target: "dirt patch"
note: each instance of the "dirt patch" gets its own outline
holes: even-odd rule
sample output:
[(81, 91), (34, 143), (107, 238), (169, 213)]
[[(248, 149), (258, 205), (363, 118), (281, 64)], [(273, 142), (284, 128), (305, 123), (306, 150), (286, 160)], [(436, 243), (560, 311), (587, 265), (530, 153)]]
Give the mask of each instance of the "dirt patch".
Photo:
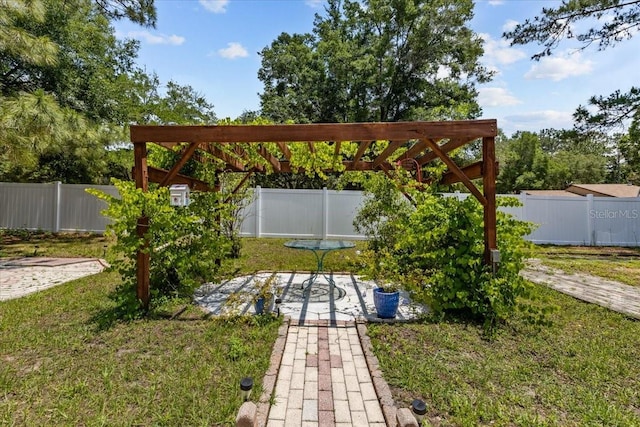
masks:
[(640, 258), (640, 248), (625, 247), (583, 246), (540, 246), (539, 251), (545, 254), (549, 257), (557, 256), (561, 256), (565, 257), (569, 256), (584, 257), (625, 257)]

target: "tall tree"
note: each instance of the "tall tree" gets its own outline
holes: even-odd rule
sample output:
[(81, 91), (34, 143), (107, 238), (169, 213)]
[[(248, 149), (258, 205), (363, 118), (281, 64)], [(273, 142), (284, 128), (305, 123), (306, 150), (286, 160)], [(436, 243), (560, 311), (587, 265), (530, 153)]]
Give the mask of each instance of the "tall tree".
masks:
[[(541, 14), (518, 25), (511, 31), (504, 33), (504, 37), (511, 40), (512, 44), (525, 44), (536, 42), (544, 47), (542, 51), (534, 55), (533, 59), (537, 60), (552, 53), (564, 38), (575, 39), (581, 43), (583, 49), (596, 42), (601, 51), (623, 40), (633, 37), (640, 25), (640, 0), (563, 0), (559, 6), (554, 8), (543, 8)], [(585, 20), (590, 20), (596, 25), (583, 32), (575, 33), (576, 24)]]
[(258, 77), (265, 85), (261, 100), (264, 115), (276, 121), (288, 120), (318, 122), (372, 121), (393, 121), (447, 117), (472, 117), (479, 114), (474, 83), (487, 81), (492, 75), (480, 65), (479, 59), (483, 52), (481, 39), (466, 26), (472, 17), (473, 1), (389, 0), (329, 0), (325, 15), (316, 15), (313, 34), (281, 34), (270, 46), (261, 50), (262, 64)]
[(148, 27), (155, 27), (157, 18), (154, 0), (93, 0), (106, 17), (113, 19), (119, 19), (126, 18), (135, 23)]
[[(511, 40), (511, 44), (524, 44), (535, 42), (543, 46), (543, 50), (532, 57), (538, 60), (553, 53), (564, 38), (578, 40), (582, 50), (595, 43), (599, 50), (604, 50), (636, 35), (640, 26), (640, 0), (563, 0), (559, 6), (552, 8), (543, 8), (540, 15), (516, 26), (512, 31), (504, 33), (504, 37)], [(626, 92), (618, 90), (607, 96), (592, 96), (588, 103), (595, 108), (595, 112), (583, 106), (579, 106), (574, 115), (576, 129), (583, 133), (595, 130), (606, 131), (624, 126), (630, 122), (637, 124), (640, 116), (640, 87), (632, 87)], [(630, 130), (629, 136), (621, 142), (620, 149), (616, 154), (624, 156), (621, 162), (625, 167), (612, 175), (622, 178), (637, 169), (634, 154), (640, 151), (640, 141), (633, 137)], [(587, 21), (593, 25), (582, 32), (576, 32), (576, 24), (582, 21)]]
[(640, 109), (633, 119), (629, 129), (628, 134), (624, 135), (619, 141), (618, 148), (621, 155), (625, 160), (622, 166), (622, 172), (621, 174), (624, 180), (640, 186)]
[(137, 43), (131, 41), (119, 42), (115, 37), (104, 11), (100, 10), (89, 0), (17, 0), (1, 2), (0, 13), (0, 109), (0, 178), (16, 180), (46, 180), (59, 179), (69, 183), (80, 180), (97, 181), (105, 171), (105, 145), (114, 140), (123, 141), (122, 126), (130, 121), (126, 89), (134, 71), (133, 62), (137, 53)]
[(538, 189), (564, 189), (572, 183), (600, 183), (606, 181), (608, 168), (612, 162), (609, 156), (611, 149), (611, 138), (603, 134), (582, 135), (574, 130), (565, 130), (547, 129), (539, 133), (519, 132), (508, 138), (501, 138), (496, 148), (497, 157), (501, 165), (501, 171), (497, 179), (498, 191), (507, 193)]
[(496, 183), (498, 192), (503, 193), (510, 193), (530, 189), (544, 189), (546, 186), (545, 180), (548, 172), (549, 162), (549, 156), (541, 150), (541, 146), (540, 139), (537, 134), (530, 132), (518, 132), (511, 138), (500, 143), (505, 145), (498, 150), (500, 154), (499, 161), (501, 165), (501, 170)]
[(166, 86), (166, 95), (159, 99), (154, 109), (154, 113), (160, 123), (171, 124), (215, 124), (216, 118), (212, 104), (210, 104), (204, 96), (196, 91), (189, 85), (181, 85), (173, 81), (169, 81)]
[[(21, 27), (19, 22), (30, 21), (42, 24), (45, 18), (45, 8), (42, 2), (38, 0), (29, 1), (19, 0), (14, 1), (9, 4), (6, 0), (1, 0), (0, 5), (0, 40), (0, 52), (4, 58), (10, 57), (18, 58), (24, 63), (43, 66), (55, 64), (58, 46), (47, 37), (33, 34)], [(0, 76), (2, 77), (0, 89), (4, 94), (5, 80), (11, 73), (12, 66), (17, 66), (6, 60), (0, 62)]]
[[(533, 59), (538, 60), (553, 53), (563, 39), (574, 39), (578, 41), (582, 50), (595, 43), (601, 51), (614, 45), (637, 34), (640, 26), (640, 0), (563, 0), (559, 7), (551, 8), (543, 8), (541, 14), (518, 25), (513, 30), (502, 34), (505, 38), (510, 39), (512, 44), (526, 44), (535, 42), (543, 46), (543, 50), (534, 55)], [(575, 116), (579, 129), (609, 128), (620, 125), (633, 118), (640, 107), (640, 88), (634, 87), (625, 93), (619, 90), (607, 96), (593, 96), (588, 102), (598, 110), (595, 114), (582, 106), (577, 109)], [(594, 25), (582, 32), (576, 32), (576, 24), (585, 20)]]

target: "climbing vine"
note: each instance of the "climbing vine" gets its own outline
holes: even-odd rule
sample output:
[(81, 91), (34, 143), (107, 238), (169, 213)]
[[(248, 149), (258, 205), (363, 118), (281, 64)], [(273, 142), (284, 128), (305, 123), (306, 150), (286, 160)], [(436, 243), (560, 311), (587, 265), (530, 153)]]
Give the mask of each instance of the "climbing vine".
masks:
[[(356, 217), (354, 227), (368, 236), (368, 249), (363, 256), (364, 272), (382, 282), (395, 282), (410, 292), (413, 299), (428, 305), (436, 317), (451, 314), (460, 315), (481, 321), (487, 337), (494, 336), (500, 326), (518, 310), (526, 313), (526, 317), (533, 322), (544, 322), (547, 308), (526, 303), (524, 298), (530, 295), (530, 284), (519, 275), (531, 245), (523, 237), (532, 232), (532, 224), (521, 221), (502, 211), (497, 211), (497, 242), (502, 258), (496, 270), (484, 263), (484, 234), (482, 205), (473, 197), (467, 197), (463, 200), (438, 194), (436, 186), (418, 188), (406, 184), (399, 173), (393, 182), (377, 174), (362, 181), (368, 197)], [(518, 199), (506, 197), (497, 200), (499, 206), (517, 206)], [(399, 187), (410, 196), (412, 204), (402, 197)]]
[[(230, 207), (221, 200), (222, 196), (216, 192), (204, 193), (192, 193), (192, 203), (185, 207), (169, 206), (169, 188), (153, 186), (146, 192), (136, 188), (133, 182), (113, 180), (120, 196), (116, 197), (94, 189), (86, 190), (109, 204), (102, 214), (112, 219), (105, 232), (116, 237), (116, 243), (109, 249), (108, 260), (121, 275), (122, 282), (113, 295), (122, 318), (132, 318), (141, 316), (140, 303), (136, 298), (136, 257), (139, 250), (150, 252), (150, 286), (152, 307), (168, 298), (190, 296), (194, 288), (204, 280), (211, 280), (218, 269), (216, 260), (222, 259), (229, 253), (230, 242), (227, 236), (220, 232), (220, 218), (226, 218)], [(149, 246), (136, 232), (137, 222), (142, 215), (149, 217), (149, 228), (145, 235)]]

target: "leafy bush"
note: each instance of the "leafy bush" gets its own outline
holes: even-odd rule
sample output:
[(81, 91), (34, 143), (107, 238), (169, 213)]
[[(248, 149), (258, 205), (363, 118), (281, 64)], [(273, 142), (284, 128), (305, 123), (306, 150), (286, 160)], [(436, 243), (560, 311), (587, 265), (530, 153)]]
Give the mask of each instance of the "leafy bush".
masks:
[(367, 278), (376, 280), (388, 293), (396, 289), (388, 279), (397, 277), (397, 265), (393, 260), (392, 253), (403, 233), (413, 208), (406, 198), (398, 191), (394, 182), (379, 174), (370, 174), (361, 176), (360, 182), (365, 188), (366, 199), (354, 219), (354, 227), (356, 231), (367, 236), (367, 248), (361, 255), (360, 259), (363, 263), (363, 269), (361, 273)]
[[(528, 295), (528, 283), (519, 275), (530, 247), (523, 237), (532, 231), (532, 225), (503, 212), (497, 211), (497, 243), (501, 256), (501, 261), (496, 271), (484, 263), (484, 223), (482, 206), (473, 196), (461, 201), (454, 197), (446, 197), (436, 193), (434, 187), (418, 191), (409, 187), (404, 187), (413, 200), (413, 204), (405, 203), (397, 190), (372, 179), (367, 185), (369, 197), (356, 217), (355, 228), (370, 237), (369, 253), (364, 256), (366, 274), (388, 282), (395, 281), (410, 292), (414, 300), (428, 304), (435, 315), (452, 314), (462, 315), (482, 321), (487, 335), (493, 335), (498, 325), (506, 320), (517, 309), (524, 309), (532, 319), (542, 319), (540, 309), (522, 306), (521, 298)], [(516, 206), (519, 202), (514, 198), (498, 198), (498, 204), (502, 206)]]
[[(492, 333), (497, 325), (508, 318), (518, 303), (518, 298), (527, 294), (527, 282), (518, 274), (523, 266), (529, 244), (522, 238), (532, 231), (531, 225), (500, 211), (497, 212), (497, 238), (502, 259), (496, 271), (484, 263), (484, 247), (483, 208), (475, 198), (469, 197), (462, 201), (454, 197), (445, 197), (434, 194), (426, 194), (419, 202), (409, 220), (401, 239), (396, 246), (396, 259), (407, 281), (407, 286), (429, 304), (435, 314), (447, 312), (466, 313), (483, 321), (487, 332)], [(498, 204), (513, 206), (518, 202), (513, 198), (499, 198)]]
[[(191, 205), (184, 207), (174, 207), (169, 205), (169, 191), (167, 187), (151, 188), (146, 192), (135, 188), (135, 183), (115, 180), (114, 184), (120, 193), (119, 198), (92, 189), (87, 191), (107, 202), (109, 206), (103, 213), (114, 221), (107, 226), (107, 232), (116, 236), (118, 242), (110, 248), (108, 259), (122, 276), (122, 282), (114, 296), (123, 316), (128, 318), (140, 316), (140, 303), (136, 298), (136, 257), (139, 250), (150, 251), (150, 281), (151, 303), (156, 305), (166, 298), (190, 295), (194, 287), (206, 279), (210, 279), (217, 270), (216, 260), (221, 259), (228, 253), (230, 244), (227, 238), (221, 233), (217, 216), (225, 217), (228, 207), (221, 202), (219, 193), (192, 193)], [(144, 240), (136, 235), (137, 220), (144, 215), (149, 218), (149, 228), (146, 235), (150, 247), (144, 248)]]

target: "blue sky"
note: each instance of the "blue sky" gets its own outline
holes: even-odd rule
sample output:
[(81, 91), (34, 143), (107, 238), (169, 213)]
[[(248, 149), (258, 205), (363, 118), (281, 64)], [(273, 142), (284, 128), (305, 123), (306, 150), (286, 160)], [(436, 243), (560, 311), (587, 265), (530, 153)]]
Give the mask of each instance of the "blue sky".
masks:
[[(303, 33), (312, 31), (314, 14), (323, 12), (324, 0), (156, 0), (158, 19), (156, 29), (146, 29), (124, 21), (115, 24), (117, 37), (138, 39), (141, 43), (138, 64), (149, 72), (155, 71), (163, 83), (173, 80), (181, 84), (189, 84), (211, 102), (218, 117), (236, 117), (246, 110), (258, 110), (262, 85), (256, 76), (261, 63), (258, 52), (268, 45), (282, 32)], [(560, 1), (516, 0), (485, 0), (476, 2), (475, 17), (469, 26), (485, 40), (485, 53), (482, 62), (497, 72), (492, 82), (478, 86), (482, 117), (497, 119), (500, 128), (508, 135), (519, 130), (537, 131), (546, 128), (572, 128), (572, 114), (577, 106), (586, 103), (591, 95), (607, 95), (617, 89), (625, 91), (636, 83), (640, 62), (639, 36), (614, 47), (599, 53), (595, 47), (576, 52), (576, 45), (564, 42), (553, 56), (536, 63), (529, 58), (541, 49), (536, 45), (510, 47), (501, 37), (502, 31), (539, 13), (543, 8), (558, 5)]]

